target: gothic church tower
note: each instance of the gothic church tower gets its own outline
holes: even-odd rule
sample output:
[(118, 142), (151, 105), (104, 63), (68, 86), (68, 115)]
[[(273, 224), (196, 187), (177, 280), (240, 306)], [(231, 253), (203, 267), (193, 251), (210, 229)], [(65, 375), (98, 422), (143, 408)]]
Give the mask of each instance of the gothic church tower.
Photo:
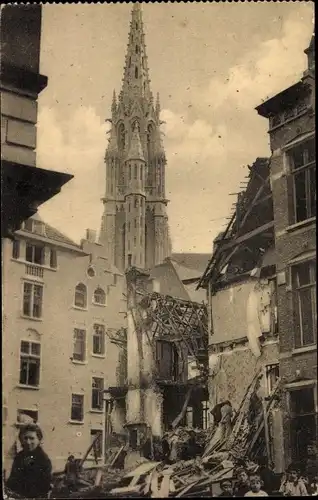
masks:
[(166, 211), (167, 201), (165, 197), (165, 170), (166, 160), (160, 134), (160, 104), (158, 95), (155, 103), (151, 92), (148, 65), (140, 4), (135, 3), (132, 10), (129, 38), (122, 87), (117, 100), (115, 92), (113, 98), (110, 137), (105, 157), (106, 169), (106, 191), (103, 199), (104, 207), (100, 236), (100, 243), (106, 247), (108, 260), (123, 272), (130, 265), (148, 269), (162, 262), (171, 252), (171, 248)]

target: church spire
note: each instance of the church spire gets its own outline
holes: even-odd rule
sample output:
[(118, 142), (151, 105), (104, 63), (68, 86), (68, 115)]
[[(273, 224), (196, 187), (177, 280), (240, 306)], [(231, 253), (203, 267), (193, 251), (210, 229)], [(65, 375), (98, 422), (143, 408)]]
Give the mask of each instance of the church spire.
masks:
[(145, 41), (145, 37), (143, 29), (142, 13), (140, 3), (136, 2), (133, 6), (131, 18), (129, 37), (125, 64), (122, 90), (122, 94), (127, 96), (133, 94), (141, 96), (147, 99), (151, 97), (149, 73), (147, 59)]

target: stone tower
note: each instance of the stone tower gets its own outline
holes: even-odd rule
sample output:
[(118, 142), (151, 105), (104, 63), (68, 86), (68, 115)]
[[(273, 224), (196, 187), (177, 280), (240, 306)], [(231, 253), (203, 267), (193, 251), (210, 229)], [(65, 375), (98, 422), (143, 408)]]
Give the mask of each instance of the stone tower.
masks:
[(135, 3), (132, 12), (122, 88), (117, 99), (115, 92), (113, 96), (110, 137), (105, 157), (106, 169), (106, 188), (100, 236), (100, 243), (106, 247), (108, 259), (122, 272), (130, 265), (148, 269), (161, 262), (172, 253), (168, 229), (168, 220), (166, 212), (167, 201), (165, 197), (165, 172), (166, 158), (161, 139), (160, 124), (160, 106), (158, 94), (155, 104), (151, 90), (141, 9), (140, 4)]

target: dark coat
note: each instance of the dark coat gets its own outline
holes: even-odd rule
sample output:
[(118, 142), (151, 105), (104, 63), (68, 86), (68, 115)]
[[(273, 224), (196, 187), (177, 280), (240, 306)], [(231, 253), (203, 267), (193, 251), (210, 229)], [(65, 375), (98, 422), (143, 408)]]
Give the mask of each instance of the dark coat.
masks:
[(237, 497), (244, 497), (247, 492), (250, 491), (250, 488), (249, 484), (244, 484), (238, 483), (235, 487), (234, 492), (234, 496)]
[(46, 498), (49, 491), (52, 478), (52, 465), (49, 458), (40, 446), (31, 452), (20, 451), (16, 456), (13, 462), (10, 476), (7, 482), (7, 487), (15, 493), (26, 498)]

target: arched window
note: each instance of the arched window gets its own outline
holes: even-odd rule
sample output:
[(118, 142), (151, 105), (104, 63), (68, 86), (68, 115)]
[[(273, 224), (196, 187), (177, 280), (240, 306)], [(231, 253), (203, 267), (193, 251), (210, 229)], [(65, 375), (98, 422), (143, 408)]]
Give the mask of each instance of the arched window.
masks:
[(102, 288), (98, 287), (94, 292), (94, 302), (95, 304), (104, 305), (106, 304), (106, 294)]
[(86, 308), (87, 304), (87, 290), (86, 286), (82, 283), (81, 283), (77, 285), (75, 289), (75, 297), (74, 304), (76, 307), (85, 308)]
[(131, 165), (129, 165), (129, 179), (130, 181), (132, 176), (131, 173), (132, 175), (131, 169)]
[(137, 179), (137, 166), (135, 163), (134, 168), (134, 179)]
[(144, 167), (140, 166), (140, 179), (142, 182), (143, 178), (143, 168)]
[(121, 151), (124, 150), (125, 146), (125, 127), (123, 123), (121, 123), (118, 128), (118, 144), (119, 148)]
[(139, 132), (140, 134), (140, 125), (138, 120), (137, 119), (133, 121), (132, 126), (132, 131), (134, 131), (137, 126), (138, 133)]
[(153, 143), (154, 129), (152, 124), (149, 124), (147, 128), (147, 143), (148, 155), (149, 157), (152, 153), (153, 149)]
[(136, 44), (135, 51), (137, 55), (139, 51), (139, 46), (137, 45)]
[(135, 66), (135, 77), (137, 80), (138, 76), (138, 68), (139, 67)]

